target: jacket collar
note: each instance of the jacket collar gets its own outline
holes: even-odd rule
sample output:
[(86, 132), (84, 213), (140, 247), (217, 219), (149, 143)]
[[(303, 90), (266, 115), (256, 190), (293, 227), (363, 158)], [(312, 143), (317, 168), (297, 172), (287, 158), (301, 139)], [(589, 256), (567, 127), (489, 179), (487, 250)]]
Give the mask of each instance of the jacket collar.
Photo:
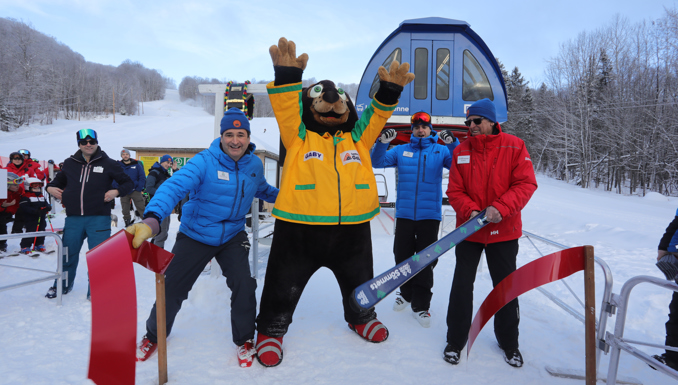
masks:
[(438, 142), (438, 133), (432, 130), (429, 136), (423, 138), (417, 137), (413, 134), (411, 135), (410, 142), (411, 146), (417, 148), (426, 148)]
[[(236, 163), (236, 162), (221, 149), (220, 137), (216, 137), (213, 141), (208, 149), (207, 149), (210, 154), (218, 160), (220, 164), (230, 168), (234, 168)], [(254, 143), (250, 143), (247, 149), (243, 155), (237, 162), (238, 165), (241, 165), (249, 163), (256, 147)]]
[[(108, 157), (105, 152), (102, 151), (100, 145), (95, 152), (91, 157), (90, 159), (90, 163), (91, 163), (102, 158), (108, 158)], [(87, 164), (82, 154), (82, 151), (79, 149), (75, 154), (70, 157), (72, 158), (78, 162), (81, 163)]]

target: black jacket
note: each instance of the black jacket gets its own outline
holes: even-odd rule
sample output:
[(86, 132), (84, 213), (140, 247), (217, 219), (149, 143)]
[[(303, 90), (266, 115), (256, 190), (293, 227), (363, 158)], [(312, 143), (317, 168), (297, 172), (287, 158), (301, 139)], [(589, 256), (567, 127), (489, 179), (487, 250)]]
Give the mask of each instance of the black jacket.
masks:
[(157, 190), (160, 186), (166, 179), (170, 177), (168, 170), (165, 170), (157, 161), (151, 168), (146, 179), (146, 183), (145, 188), (146, 192), (152, 197), (154, 196)]
[(46, 197), (41, 193), (37, 193), (27, 190), (21, 198), (20, 205), (17, 215), (26, 221), (29, 222), (37, 221), (39, 217), (44, 222), (46, 215), (51, 208), (51, 206), (48, 202)]
[(47, 186), (63, 189), (62, 202), (66, 209), (67, 216), (102, 215), (111, 215), (111, 203), (104, 200), (105, 193), (112, 188), (113, 180), (118, 183), (119, 196), (124, 196), (131, 193), (134, 186), (132, 181), (115, 160), (111, 159), (99, 147), (92, 156), (89, 163), (85, 161), (80, 150), (64, 161), (63, 168)]

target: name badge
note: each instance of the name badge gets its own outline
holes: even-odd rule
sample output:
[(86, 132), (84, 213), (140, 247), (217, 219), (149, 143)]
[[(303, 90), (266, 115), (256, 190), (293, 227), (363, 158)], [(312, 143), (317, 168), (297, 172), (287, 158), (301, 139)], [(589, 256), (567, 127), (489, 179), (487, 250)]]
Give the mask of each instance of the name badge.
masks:
[(229, 175), (229, 173), (227, 172), (222, 171), (218, 171), (218, 179), (222, 180), (226, 180), (226, 181), (230, 180)]
[(98, 173), (103, 173), (104, 168), (101, 166), (97, 166), (93, 168), (93, 172)]
[(413, 152), (405, 151), (403, 152), (403, 156), (412, 158), (413, 156)]
[(457, 164), (469, 164), (470, 162), (470, 155), (465, 155), (463, 156), (458, 156), (457, 160)]

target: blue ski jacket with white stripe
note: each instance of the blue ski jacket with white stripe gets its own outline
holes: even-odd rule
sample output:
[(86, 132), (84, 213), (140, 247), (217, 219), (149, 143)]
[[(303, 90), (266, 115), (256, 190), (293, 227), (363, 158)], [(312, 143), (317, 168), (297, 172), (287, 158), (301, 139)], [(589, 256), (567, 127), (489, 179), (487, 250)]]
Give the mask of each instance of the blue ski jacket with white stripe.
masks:
[(169, 214), (182, 198), (189, 194), (189, 200), (183, 205), (180, 231), (195, 240), (211, 246), (218, 246), (225, 243), (245, 228), (245, 216), (249, 211), (254, 197), (273, 203), (278, 195), (278, 189), (268, 184), (265, 179), (262, 161), (253, 154), (255, 146), (252, 142), (245, 154), (236, 162), (221, 150), (220, 138), (216, 138), (209, 148), (199, 153), (161, 185), (147, 206), (144, 217), (152, 216), (160, 221)]
[(443, 167), (449, 170), (452, 160), (451, 153), (460, 142), (456, 141), (446, 146), (437, 143), (439, 137), (435, 131), (431, 131), (431, 135), (424, 138), (411, 136), (410, 143), (399, 145), (387, 151), (389, 144), (378, 140), (371, 153), (373, 168), (397, 167), (398, 173), (398, 178), (396, 208), (396, 218), (401, 218), (413, 220), (441, 220)]

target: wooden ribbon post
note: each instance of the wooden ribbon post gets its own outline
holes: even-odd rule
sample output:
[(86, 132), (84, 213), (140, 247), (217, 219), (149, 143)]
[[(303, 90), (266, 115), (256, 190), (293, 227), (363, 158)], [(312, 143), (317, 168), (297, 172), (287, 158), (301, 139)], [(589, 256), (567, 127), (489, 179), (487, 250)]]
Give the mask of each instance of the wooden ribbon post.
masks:
[(166, 340), (166, 308), (165, 285), (165, 274), (155, 273), (156, 287), (156, 307), (157, 329), (158, 357), (158, 362), (159, 384), (163, 385), (168, 382), (167, 347)]

